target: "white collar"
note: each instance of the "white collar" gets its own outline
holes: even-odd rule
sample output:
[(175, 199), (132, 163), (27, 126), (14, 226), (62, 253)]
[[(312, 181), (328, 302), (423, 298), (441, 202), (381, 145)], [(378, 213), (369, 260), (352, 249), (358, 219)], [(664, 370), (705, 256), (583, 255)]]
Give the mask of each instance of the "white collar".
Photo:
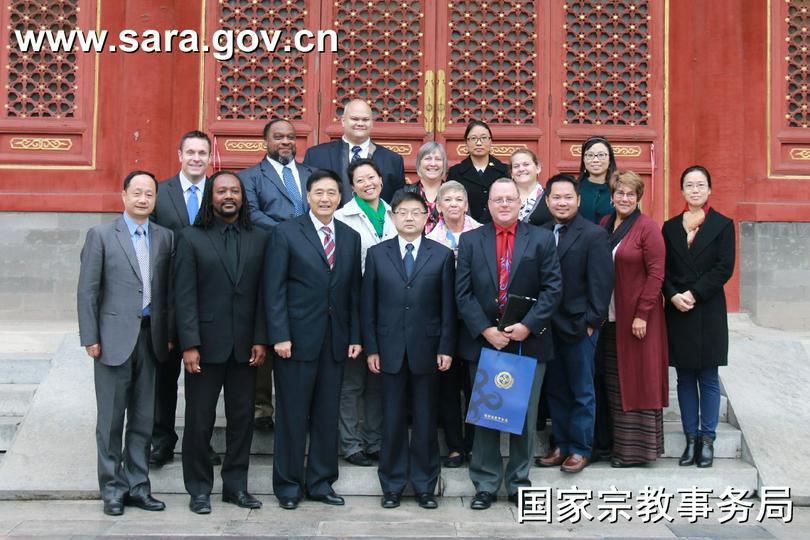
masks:
[(421, 243), (422, 239), (422, 235), (419, 236), (414, 240), (410, 242), (407, 241), (398, 234), (397, 236), (399, 244), (401, 254), (404, 258), (406, 251), (406, 245), (409, 243), (414, 246), (413, 253), (415, 259), (418, 253)]
[(364, 155), (368, 157), (369, 149), (371, 144), (371, 140), (370, 138), (360, 144), (354, 144), (348, 141), (344, 135), (342, 138), (343, 142), (349, 145), (349, 150), (351, 154), (351, 148), (358, 145), (361, 149), (361, 155)]
[(335, 234), (335, 230), (334, 215), (328, 224), (324, 225), (314, 214), (310, 208), (309, 215), (311, 220), (316, 230), (320, 233), (322, 227), (327, 226), (331, 229), (333, 235)]
[(199, 190), (201, 195), (204, 190), (206, 179), (205, 175), (198, 184), (193, 184), (185, 175), (181, 170), (178, 175), (183, 193), (185, 193), (192, 185), (196, 185)]

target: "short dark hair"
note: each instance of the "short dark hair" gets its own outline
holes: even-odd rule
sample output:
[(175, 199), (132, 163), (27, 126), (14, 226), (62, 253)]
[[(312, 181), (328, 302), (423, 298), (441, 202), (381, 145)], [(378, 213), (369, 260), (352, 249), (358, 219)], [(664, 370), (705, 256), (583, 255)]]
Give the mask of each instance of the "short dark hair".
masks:
[(683, 189), (685, 178), (689, 173), (694, 172), (699, 172), (703, 174), (706, 178), (708, 185), (710, 190), (712, 186), (711, 176), (708, 170), (704, 167), (700, 165), (692, 165), (684, 170), (681, 176), (680, 181), (681, 191)]
[(193, 130), (184, 134), (181, 138), (179, 144), (179, 149), (182, 151), (185, 141), (191, 139), (200, 139), (206, 141), (209, 147), (209, 153), (212, 147), (212, 143), (211, 140), (207, 134), (201, 131), (197, 130)]
[(193, 225), (197, 227), (207, 228), (211, 227), (214, 222), (215, 215), (213, 209), (213, 189), (217, 179), (222, 176), (229, 175), (235, 177), (239, 182), (242, 193), (242, 205), (238, 214), (237, 223), (242, 227), (249, 231), (253, 227), (243, 181), (234, 171), (224, 170), (220, 170), (206, 180), (200, 209)]
[(391, 205), (392, 211), (395, 211), (402, 203), (410, 201), (418, 202), (426, 212), (428, 209), (427, 203), (421, 194), (403, 189), (399, 189), (392, 198)]
[(464, 136), (465, 142), (471, 130), (475, 127), (482, 127), (488, 131), (490, 138), (492, 138), (492, 132), (490, 128), (484, 121), (480, 120), (471, 120), (468, 124), (464, 132)]
[(382, 173), (378, 165), (372, 159), (368, 158), (363, 158), (352, 161), (348, 166), (347, 169), (347, 174), (351, 185), (355, 184), (353, 176), (356, 169), (364, 165), (372, 167), (375, 172), (382, 178)]
[(263, 136), (263, 139), (267, 139), (268, 134), (273, 125), (277, 124), (282, 122), (290, 124), (292, 127), (292, 123), (288, 120), (281, 118), (274, 118), (267, 122), (264, 127), (262, 132)]
[(306, 188), (307, 192), (310, 192), (315, 182), (328, 178), (333, 180), (337, 183), (339, 192), (342, 190), (342, 182), (338, 174), (332, 170), (324, 169), (318, 169), (313, 172), (309, 177), (306, 182)]
[(547, 181), (545, 189), (545, 195), (547, 199), (551, 192), (552, 185), (556, 183), (569, 182), (574, 186), (576, 194), (579, 195), (580, 191), (580, 187), (579, 183), (572, 175), (564, 173), (560, 173), (553, 176)]
[(150, 177), (153, 181), (157, 190), (157, 183), (158, 185), (156, 178), (154, 174), (150, 172), (142, 170), (134, 170), (127, 174), (123, 182), (123, 190), (126, 191), (134, 177), (141, 175), (145, 175)]

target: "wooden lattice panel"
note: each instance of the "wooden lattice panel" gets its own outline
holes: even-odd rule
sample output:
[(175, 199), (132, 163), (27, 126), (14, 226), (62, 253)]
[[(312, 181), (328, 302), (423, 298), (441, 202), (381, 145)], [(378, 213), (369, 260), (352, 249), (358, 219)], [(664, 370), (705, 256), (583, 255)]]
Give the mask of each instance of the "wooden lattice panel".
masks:
[[(247, 29), (255, 31), (264, 30), (279, 30), (284, 32), (280, 42), (281, 49), (271, 54), (261, 47), (251, 53), (236, 52), (231, 60), (217, 62), (216, 67), (216, 120), (253, 120), (279, 117), (291, 120), (301, 120), (305, 112), (305, 54), (296, 51), (292, 41), (293, 32), (306, 27), (305, 19), (307, 12), (305, 0), (218, 0), (218, 27), (236, 32)], [(290, 46), (290, 52), (285, 52), (285, 46)]]
[(565, 113), (564, 124), (622, 125), (627, 126), (649, 125), (651, 115), (651, 28), (650, 2), (639, 0), (568, 0), (563, 7), (565, 14), (563, 49), (565, 56), (563, 67), (567, 76), (564, 82), (565, 98), (563, 105)]
[(523, 125), (536, 123), (538, 55), (536, 49), (537, 37), (537, 7), (535, 1), (516, 1), (494, 0), (483, 3), (479, 0), (458, 0), (449, 4), (448, 81), (448, 93), (447, 104), (449, 111), (448, 123), (466, 123), (473, 118), (482, 118), (493, 124)]
[(55, 53), (47, 46), (40, 52), (21, 52), (14, 36), (14, 29), (22, 32), (44, 30), (69, 32), (73, 29), (78, 29), (79, 0), (12, 0), (7, 6), (9, 23), (6, 32), (7, 55), (5, 65), (7, 72), (5, 114), (6, 118), (49, 118), (58, 119), (75, 117), (79, 106), (77, 96), (81, 82), (76, 47), (69, 53)]
[(379, 0), (372, 2), (365, 0), (341, 0), (335, 2), (334, 29), (338, 32), (340, 47), (332, 65), (332, 79), (333, 91), (332, 110), (335, 117), (342, 113), (341, 107), (344, 102), (356, 98), (366, 99), (372, 107), (375, 121), (382, 122), (409, 124), (421, 122), (421, 90), (423, 53), (419, 45), (422, 41), (425, 1)]
[(807, 128), (810, 124), (810, 71), (810, 3), (806, 0), (785, 0), (787, 11), (783, 24), (787, 49), (784, 59), (786, 72), (784, 85), (786, 106), (785, 123), (786, 127), (801, 128)]

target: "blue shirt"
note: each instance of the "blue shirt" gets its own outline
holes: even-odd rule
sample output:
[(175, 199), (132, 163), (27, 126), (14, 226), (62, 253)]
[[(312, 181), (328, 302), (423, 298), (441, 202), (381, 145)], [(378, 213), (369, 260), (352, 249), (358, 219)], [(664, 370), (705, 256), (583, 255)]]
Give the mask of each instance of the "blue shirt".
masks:
[[(135, 249), (138, 235), (136, 233), (138, 225), (125, 211), (123, 214), (123, 219), (128, 228), (131, 240), (133, 244), (133, 248)], [(150, 251), (149, 220), (147, 220), (142, 226), (148, 254)], [(142, 314), (144, 316), (150, 316), (151, 312), (151, 305), (144, 308)]]

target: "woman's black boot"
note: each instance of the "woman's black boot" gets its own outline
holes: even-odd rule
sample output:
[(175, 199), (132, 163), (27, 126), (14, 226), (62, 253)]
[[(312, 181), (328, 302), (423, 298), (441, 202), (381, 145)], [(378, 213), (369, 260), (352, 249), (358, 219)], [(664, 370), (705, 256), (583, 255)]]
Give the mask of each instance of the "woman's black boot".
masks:
[(680, 466), (689, 466), (695, 464), (695, 460), (697, 451), (697, 436), (688, 434), (686, 436), (686, 445), (685, 449), (680, 458), (679, 463)]
[(700, 449), (695, 460), (697, 467), (704, 468), (712, 467), (713, 461), (713, 439), (706, 436), (700, 436)]

